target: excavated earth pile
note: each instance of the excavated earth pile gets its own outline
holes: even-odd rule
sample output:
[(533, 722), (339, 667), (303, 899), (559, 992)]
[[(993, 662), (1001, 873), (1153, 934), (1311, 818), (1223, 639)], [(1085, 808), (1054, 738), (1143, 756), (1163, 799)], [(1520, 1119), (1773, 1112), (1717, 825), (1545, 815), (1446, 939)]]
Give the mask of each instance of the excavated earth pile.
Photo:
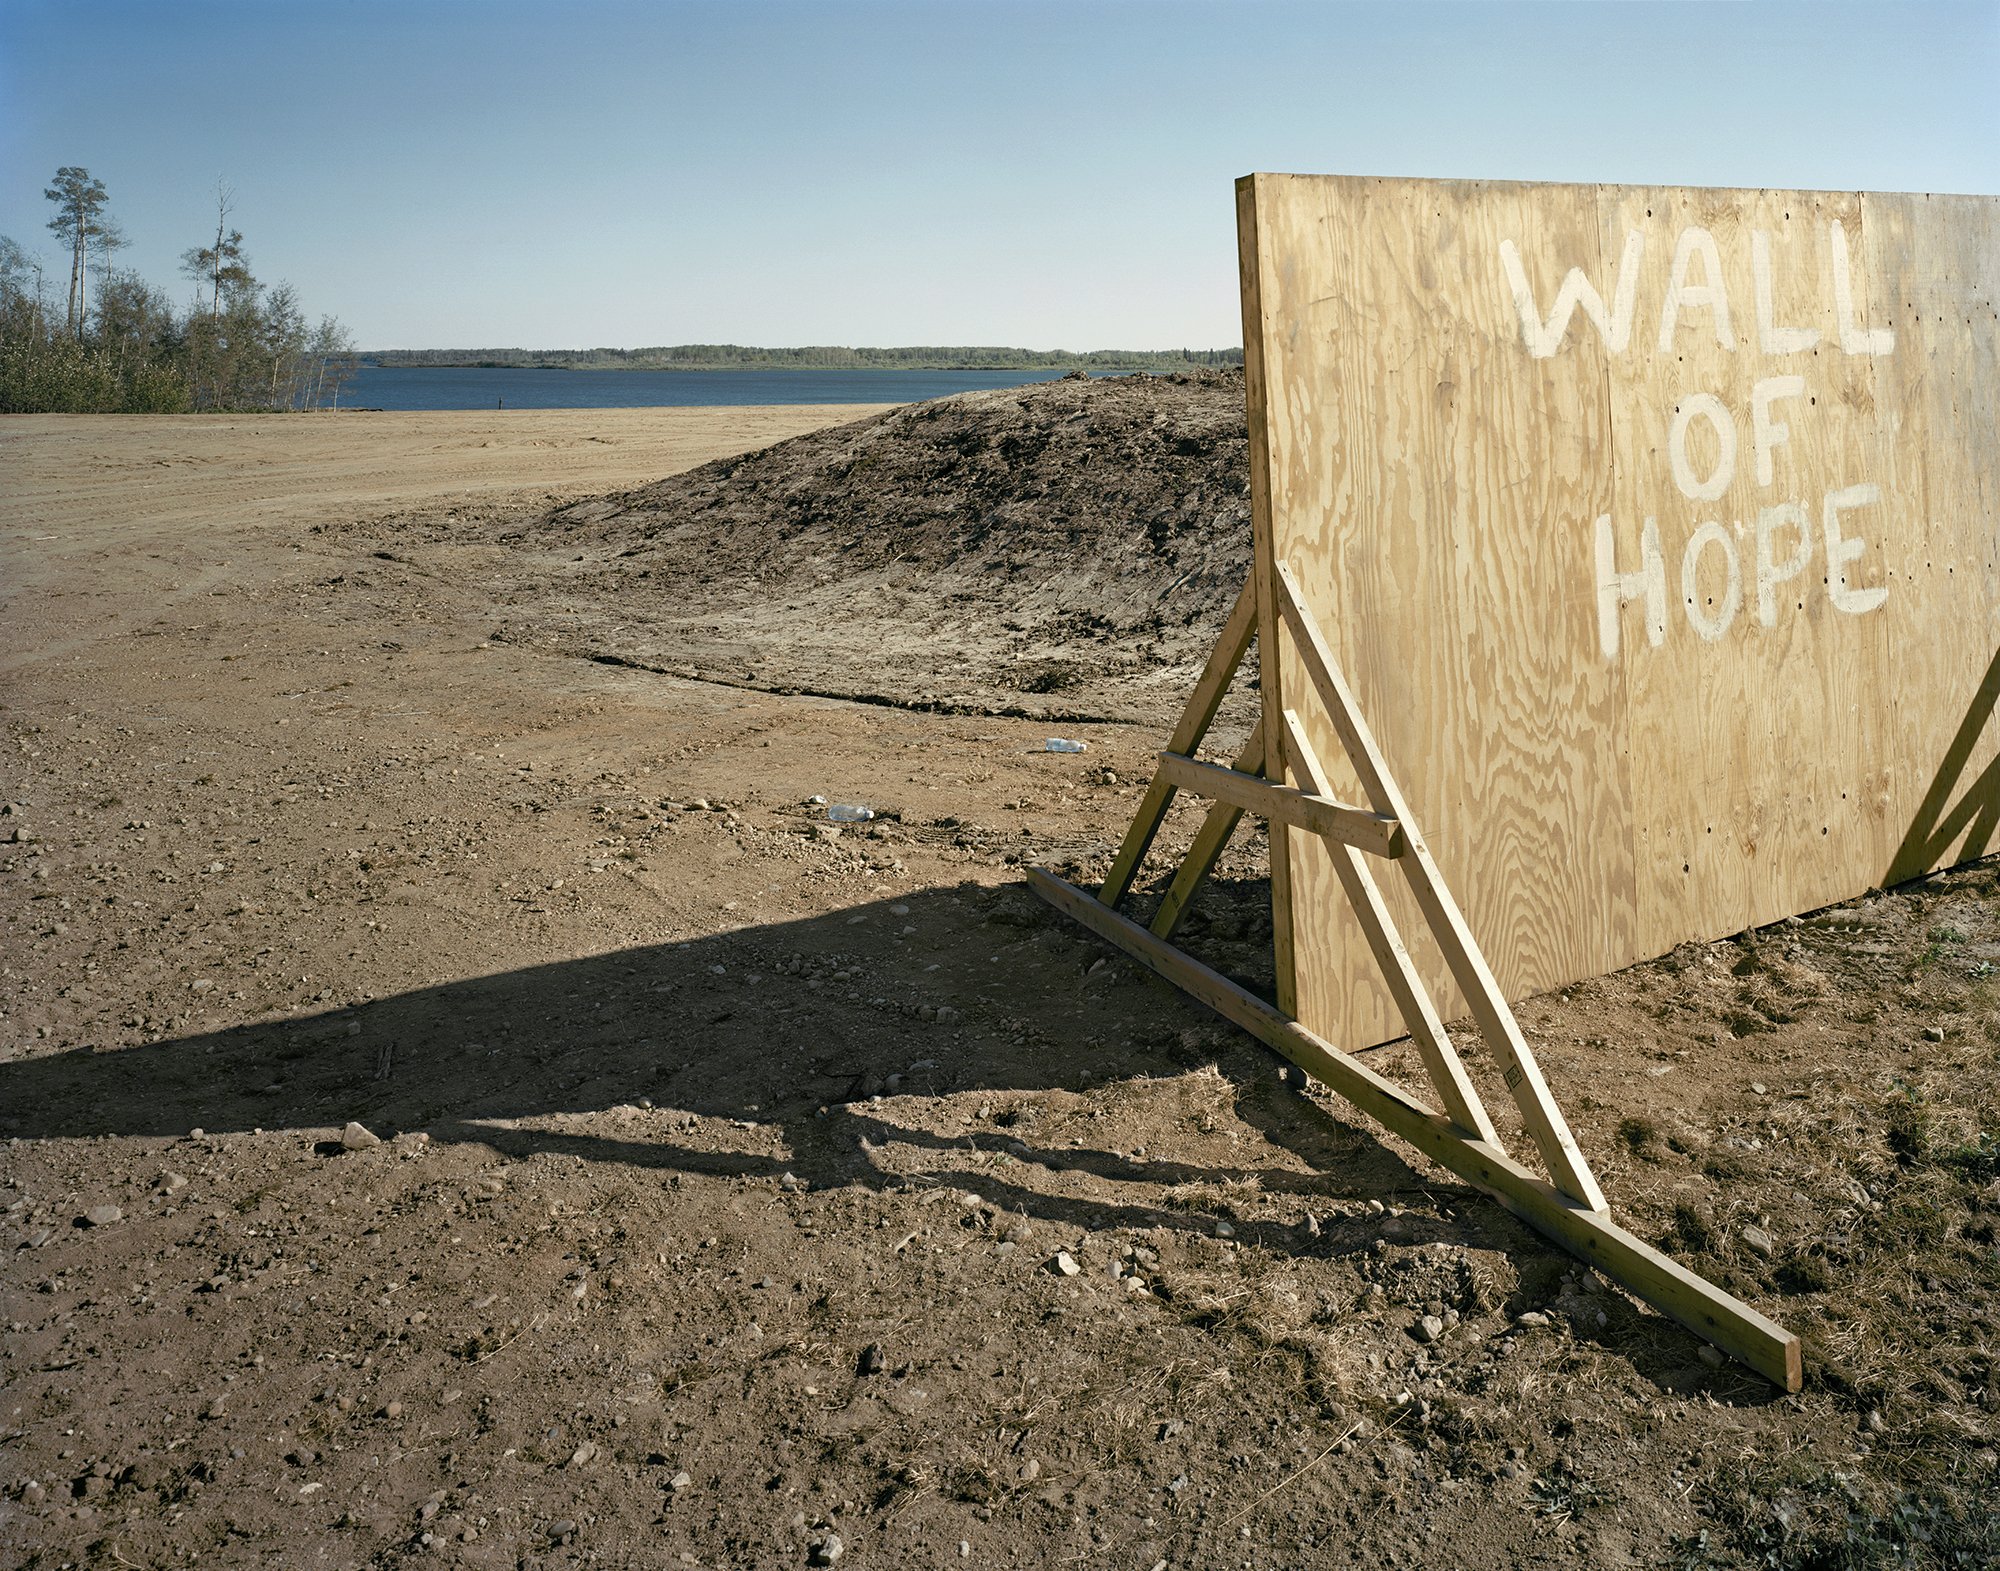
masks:
[(629, 492), (566, 506), (513, 540), (548, 551), (557, 588), (502, 621), (495, 639), (775, 690), (870, 698), (923, 709), (1060, 718), (1156, 718), (1176, 710), (1249, 570), (1251, 544), (1242, 373), (1230, 371), (1061, 381), (937, 400), (816, 433)]

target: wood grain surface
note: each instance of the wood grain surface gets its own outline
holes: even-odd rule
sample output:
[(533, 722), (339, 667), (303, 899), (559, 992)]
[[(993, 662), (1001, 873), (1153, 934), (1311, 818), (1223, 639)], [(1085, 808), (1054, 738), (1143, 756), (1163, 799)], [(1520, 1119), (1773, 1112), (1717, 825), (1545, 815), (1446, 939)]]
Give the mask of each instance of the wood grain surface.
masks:
[[(2000, 198), (1541, 185), (1256, 174), (1237, 186), (1263, 649), (1277, 637), (1270, 564), (1289, 563), (1507, 997), (1523, 995), (1834, 901), (1989, 849), (2000, 813), (1993, 706), (2000, 691)], [(1400, 1035), (1404, 1026), (1319, 839), (1273, 831), (1281, 1002), (1313, 1031), (1353, 1047)], [(1342, 799), (1358, 799), (1342, 751), (1286, 638), (1262, 663), (1267, 736), (1296, 708)], [(1464, 1004), (1402, 889), (1384, 889), (1420, 973), (1449, 1013)]]

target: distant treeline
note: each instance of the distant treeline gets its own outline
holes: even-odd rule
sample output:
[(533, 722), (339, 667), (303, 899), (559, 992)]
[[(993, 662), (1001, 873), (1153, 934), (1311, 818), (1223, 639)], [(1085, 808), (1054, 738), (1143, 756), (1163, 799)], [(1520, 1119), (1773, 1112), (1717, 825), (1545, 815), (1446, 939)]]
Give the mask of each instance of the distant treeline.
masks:
[(733, 345), (694, 344), (630, 349), (545, 350), (487, 349), (383, 350), (364, 353), (364, 359), (385, 368), (450, 367), (613, 370), (819, 369), (1164, 371), (1241, 365), (1242, 349), (1043, 351), (1004, 347), (937, 347), (857, 348), (834, 346), (764, 348)]

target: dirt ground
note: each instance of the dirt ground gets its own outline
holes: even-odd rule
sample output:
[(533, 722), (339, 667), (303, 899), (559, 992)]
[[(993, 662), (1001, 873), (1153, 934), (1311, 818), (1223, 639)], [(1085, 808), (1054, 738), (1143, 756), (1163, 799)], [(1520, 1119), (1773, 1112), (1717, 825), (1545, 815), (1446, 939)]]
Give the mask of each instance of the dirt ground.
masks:
[[(914, 1567), (1985, 1567), (1999, 1562), (2000, 927), (1991, 861), (1522, 1003), (1522, 1020), (1620, 1217), (1806, 1338), (1807, 1389), (1784, 1397), (1623, 1294), (1049, 910), (1020, 886), (1023, 861), (1097, 878), (1243, 565), (1240, 381), (1200, 377), (1068, 384), (916, 407), (0, 422), (6, 756), (0, 819), (0, 1563), (23, 1566)], [(1246, 826), (1185, 933), (1190, 947), (1251, 986), (1270, 981), (1262, 841)], [(842, 828), (825, 807), (851, 801), (879, 816)], [(1196, 821), (1177, 807), (1157, 869)]]

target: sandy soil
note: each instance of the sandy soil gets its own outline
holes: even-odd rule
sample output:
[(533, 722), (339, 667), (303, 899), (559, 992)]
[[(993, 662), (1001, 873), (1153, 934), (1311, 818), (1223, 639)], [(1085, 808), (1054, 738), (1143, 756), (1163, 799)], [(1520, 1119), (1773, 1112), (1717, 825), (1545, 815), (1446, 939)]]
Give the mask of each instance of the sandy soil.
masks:
[[(1008, 518), (967, 502), (981, 539), (954, 545), (931, 500), (1051, 482), (1035, 454), (972, 441), (963, 408), (923, 417), (952, 452), (999, 452), (955, 481), (918, 465), (896, 487), (965, 628), (1012, 621), (1018, 642), (991, 645), (879, 617), (898, 550), (840, 567), (797, 533), (832, 523), (750, 505), (728, 462), (663, 486), (660, 478), (840, 421), (870, 420), (742, 467), (777, 501), (909, 419), (849, 408), (212, 420), (10, 419), (0, 424), (7, 772), (0, 829), (1, 1561), (28, 1566), (311, 1565), (652, 1566), (1983, 1565), (1993, 1558), (2000, 1204), (1999, 937), (1990, 864), (1525, 1003), (1521, 1014), (1614, 1204), (1631, 1224), (1808, 1337), (1808, 1390), (1779, 1398), (1060, 921), (1019, 888), (1023, 858), (1101, 874), (1213, 601), (1077, 627), (1037, 564), (1097, 551), (1088, 531), (964, 569)], [(1231, 450), (1174, 391), (1142, 420), (1132, 386), (1052, 389), (1030, 423), (1079, 398), (1163, 495), (1186, 492), (1176, 453), (1229, 497)], [(1261, 842), (1246, 831), (1188, 930), (1190, 946), (1251, 984), (1269, 976)], [(781, 565), (798, 610), (703, 618), (711, 578), (688, 520), (724, 508), (716, 550)], [(1125, 575), (1218, 560), (1197, 515), (1173, 509)], [(1099, 701), (1117, 670), (1146, 676), (1126, 718)], [(813, 798), (870, 803), (878, 819), (841, 831)], [(1065, 702), (1088, 754), (1040, 751)], [(813, 695), (831, 670), (870, 702)]]

